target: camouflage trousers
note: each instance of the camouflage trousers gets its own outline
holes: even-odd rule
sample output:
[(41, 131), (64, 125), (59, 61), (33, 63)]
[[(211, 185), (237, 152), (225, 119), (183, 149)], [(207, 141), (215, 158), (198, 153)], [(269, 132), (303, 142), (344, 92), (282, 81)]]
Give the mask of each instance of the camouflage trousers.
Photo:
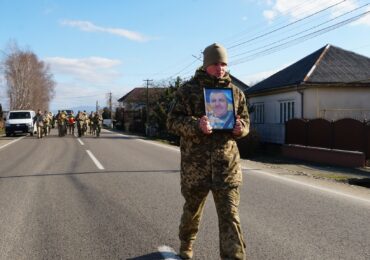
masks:
[[(240, 194), (239, 187), (232, 188), (212, 190), (214, 200), (218, 216), (220, 255), (222, 259), (236, 259), (245, 260), (245, 243), (243, 237), (238, 210), (240, 199)], [(192, 243), (196, 238), (206, 199), (210, 190), (195, 188), (191, 189), (182, 187), (181, 191), (185, 201), (179, 229), (179, 237), (181, 241)]]

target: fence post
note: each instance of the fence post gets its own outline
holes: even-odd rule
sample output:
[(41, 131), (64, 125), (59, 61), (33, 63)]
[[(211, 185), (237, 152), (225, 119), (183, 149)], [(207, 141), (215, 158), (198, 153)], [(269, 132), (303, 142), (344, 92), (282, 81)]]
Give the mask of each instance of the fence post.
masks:
[(335, 132), (334, 125), (334, 121), (332, 120), (330, 121), (331, 131), (331, 138), (330, 145), (330, 149), (334, 149), (335, 145), (334, 139), (335, 140), (334, 136)]
[(364, 131), (364, 149), (366, 160), (368, 160), (370, 156), (369, 151), (370, 153), (370, 142), (369, 138), (370, 130), (370, 124), (365, 119), (363, 123)]

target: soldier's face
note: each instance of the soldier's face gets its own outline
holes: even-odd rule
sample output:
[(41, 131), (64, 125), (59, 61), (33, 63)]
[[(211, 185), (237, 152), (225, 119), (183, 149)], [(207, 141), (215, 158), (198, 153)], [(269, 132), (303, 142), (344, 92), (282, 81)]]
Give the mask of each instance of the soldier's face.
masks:
[(224, 63), (217, 63), (210, 65), (206, 68), (206, 72), (210, 75), (211, 75), (217, 78), (221, 78), (224, 77), (227, 69), (227, 65)]
[(227, 101), (225, 95), (222, 93), (212, 93), (210, 96), (210, 100), (211, 106), (216, 117), (221, 117), (227, 114)]

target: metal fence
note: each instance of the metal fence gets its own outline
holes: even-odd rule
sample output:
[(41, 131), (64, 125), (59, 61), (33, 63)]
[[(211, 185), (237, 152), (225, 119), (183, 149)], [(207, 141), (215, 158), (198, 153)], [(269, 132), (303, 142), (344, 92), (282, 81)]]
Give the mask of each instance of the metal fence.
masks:
[(369, 160), (370, 156), (370, 121), (360, 121), (350, 118), (346, 118), (335, 121), (329, 121), (325, 119), (315, 119), (311, 120), (297, 119), (293, 119), (286, 122), (285, 141), (286, 144), (297, 144), (306, 146), (321, 147), (332, 149), (355, 151), (365, 152), (364, 153)]

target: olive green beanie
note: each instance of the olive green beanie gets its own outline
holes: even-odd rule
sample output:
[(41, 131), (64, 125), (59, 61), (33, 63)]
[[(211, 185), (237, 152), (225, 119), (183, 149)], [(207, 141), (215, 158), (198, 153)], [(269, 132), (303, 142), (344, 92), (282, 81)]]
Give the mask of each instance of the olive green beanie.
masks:
[(203, 68), (205, 69), (210, 65), (217, 63), (223, 63), (227, 64), (228, 63), (227, 52), (225, 48), (221, 45), (217, 43), (213, 43), (215, 44), (210, 45), (204, 49), (203, 54), (204, 58), (203, 59)]

